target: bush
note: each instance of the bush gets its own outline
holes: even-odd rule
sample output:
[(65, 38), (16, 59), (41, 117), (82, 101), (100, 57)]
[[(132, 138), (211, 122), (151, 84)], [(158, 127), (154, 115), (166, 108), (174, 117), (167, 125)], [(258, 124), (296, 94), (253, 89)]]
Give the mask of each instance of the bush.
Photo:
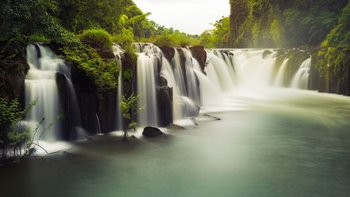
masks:
[(86, 44), (94, 48), (111, 48), (113, 43), (112, 42), (112, 36), (106, 31), (102, 29), (91, 29), (87, 30), (84, 30), (82, 34), (79, 35), (79, 37), (82, 43)]
[(116, 88), (118, 80), (119, 74), (119, 67), (118, 62), (114, 60), (110, 61), (104, 60), (98, 55), (94, 49), (86, 46), (81, 46), (77, 47), (64, 47), (63, 51), (66, 60), (71, 62), (75, 64), (78, 68), (86, 72), (87, 76), (93, 80), (99, 90), (101, 91), (109, 89)]
[(30, 108), (31, 106), (23, 110), (21, 108), (18, 100), (8, 100), (0, 97), (0, 149), (2, 149), (2, 153), (0, 153), (0, 162), (6, 155), (6, 147), (10, 145), (14, 146), (16, 148), (27, 141), (30, 137), (30, 131), (24, 127), (24, 129), (19, 126), (19, 123), (24, 117)]
[(28, 41), (31, 43), (42, 42), (47, 42), (50, 40), (43, 35), (37, 34), (33, 34), (35, 35), (32, 35), (28, 37)]

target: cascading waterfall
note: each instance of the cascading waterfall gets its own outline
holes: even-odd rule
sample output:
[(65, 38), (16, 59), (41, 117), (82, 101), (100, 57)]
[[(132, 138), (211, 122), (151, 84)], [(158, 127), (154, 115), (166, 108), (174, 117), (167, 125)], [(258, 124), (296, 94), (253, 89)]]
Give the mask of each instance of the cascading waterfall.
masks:
[(66, 66), (63, 60), (59, 58), (47, 47), (39, 45), (29, 45), (27, 48), (27, 62), (30, 68), (26, 77), (25, 84), (25, 93), (26, 103), (27, 107), (32, 102), (37, 101), (32, 107), (26, 118), (26, 119), (30, 124), (32, 128), (38, 127), (38, 131), (35, 139), (42, 137), (41, 139), (48, 141), (54, 141), (62, 137), (58, 134), (62, 128), (59, 119), (60, 113), (59, 106), (60, 104), (56, 79), (57, 72), (65, 76), (69, 99), (68, 103), (69, 113), (71, 121), (71, 126), (78, 137), (82, 137), (86, 135), (86, 132), (81, 127), (81, 122), (80, 111), (76, 93), (71, 78), (71, 73), (69, 67)]
[[(136, 91), (140, 98), (139, 103), (138, 126), (158, 126), (160, 122), (159, 96), (160, 88), (164, 86), (162, 77), (167, 80), (167, 86), (172, 89), (172, 96), (173, 120), (179, 120), (184, 118), (197, 116), (199, 109), (205, 110), (212, 107), (225, 106), (232, 101), (232, 93), (238, 89), (250, 89), (273, 87), (283, 87), (286, 83), (288, 58), (283, 59), (282, 63), (278, 68), (276, 64), (277, 56), (277, 50), (271, 49), (216, 49), (206, 50), (207, 55), (206, 64), (203, 72), (199, 63), (192, 55), (188, 48), (174, 48), (174, 57), (169, 61), (158, 47), (152, 44), (142, 44), (138, 43), (134, 45), (138, 52), (137, 73), (137, 84)], [(56, 79), (57, 72), (65, 76), (69, 97), (69, 112), (72, 129), (80, 136), (85, 133), (81, 126), (80, 111), (69, 67), (65, 65), (63, 60), (58, 58), (49, 48), (38, 45), (28, 45), (27, 50), (28, 55), (27, 60), (30, 67), (26, 80), (26, 104), (38, 99), (38, 103), (33, 108), (26, 119), (33, 125), (40, 123), (39, 133), (43, 133), (45, 129), (49, 127), (49, 131), (44, 133), (44, 139), (53, 141), (58, 138), (61, 127), (60, 121), (56, 121), (60, 112), (59, 108), (60, 104)], [(292, 80), (288, 82), (294, 88), (301, 88), (306, 89), (308, 85), (309, 70), (311, 65), (311, 58), (307, 58), (299, 67)], [(116, 124), (116, 131), (124, 128), (119, 104), (122, 93), (122, 76), (120, 75), (117, 95)], [(116, 60), (121, 64), (121, 58), (123, 51), (120, 46), (114, 44), (113, 49)], [(100, 122), (99, 118), (96, 113), (96, 122)], [(41, 122), (44, 117), (45, 121)]]
[(234, 75), (232, 67), (229, 66), (231, 65), (227, 65), (222, 54), (220, 50), (215, 50), (213, 51), (207, 51), (208, 57), (207, 57), (209, 62), (206, 68), (205, 67), (205, 71), (210, 79), (216, 86), (217, 88), (221, 89), (222, 92), (228, 92), (233, 90), (234, 88)]
[(310, 57), (303, 62), (298, 70), (294, 76), (292, 80), (291, 86), (292, 88), (301, 89), (306, 89), (308, 88), (308, 84), (310, 72), (311, 62), (311, 57)]
[[(26, 120), (29, 122), (33, 129), (38, 126), (38, 134), (35, 139), (42, 135), (45, 140), (54, 141), (59, 138), (60, 122), (56, 120), (59, 115), (59, 102), (58, 89), (56, 81), (56, 73), (61, 69), (58, 67), (62, 66), (63, 62), (61, 59), (54, 58), (53, 54), (48, 49), (38, 45), (39, 54), (35, 45), (29, 45), (27, 48), (27, 61), (30, 68), (26, 77), (25, 86), (26, 94), (25, 92), (26, 104), (27, 106), (34, 101), (38, 102), (32, 107), (27, 116)], [(43, 132), (47, 129), (47, 132)]]
[(272, 73), (275, 66), (276, 56), (276, 51), (271, 51), (270, 55), (264, 57), (263, 54), (266, 50), (258, 49), (236, 49), (231, 51), (230, 50), (235, 73), (235, 77), (237, 82), (237, 87), (248, 88), (258, 88), (270, 86), (272, 84), (273, 78)]
[[(171, 62), (168, 61), (160, 49), (152, 44), (136, 44), (136, 47), (139, 52), (138, 71), (138, 93), (141, 97), (141, 102), (144, 109), (139, 115), (139, 119), (140, 125), (157, 125), (157, 101), (156, 90), (157, 72), (162, 77), (166, 79), (169, 87), (173, 88), (173, 114), (174, 120), (190, 117), (196, 115), (195, 111), (199, 108), (203, 109), (215, 106), (223, 106), (228, 103), (229, 95), (234, 91), (238, 89), (254, 90), (258, 88), (279, 87), (283, 87), (287, 82), (287, 74), (288, 58), (283, 59), (282, 63), (278, 68), (276, 64), (278, 51), (275, 49), (216, 49), (206, 50), (207, 55), (206, 66), (203, 73), (197, 60), (192, 55), (189, 49), (185, 48), (176, 48)], [(292, 83), (292, 87), (307, 88), (308, 69), (310, 68), (310, 58), (301, 65), (299, 70), (295, 75)], [(156, 70), (161, 67), (160, 71)]]
[(156, 89), (156, 72), (159, 55), (158, 49), (153, 45), (145, 45), (140, 48), (138, 52), (137, 69), (137, 93), (140, 97), (139, 101), (139, 105), (140, 109), (138, 115), (138, 122), (139, 126), (145, 126), (149, 125), (154, 126), (158, 126), (158, 111)]
[[(175, 53), (171, 63), (165, 58), (161, 50), (153, 44), (141, 44), (137, 43), (135, 47), (138, 51), (137, 86), (137, 91), (141, 99), (140, 100), (142, 110), (139, 113), (138, 119), (139, 121), (139, 125), (157, 125), (158, 116), (156, 88), (158, 79), (157, 74), (166, 79), (168, 83), (168, 87), (172, 88), (173, 102), (173, 119), (178, 120), (187, 117), (197, 116), (201, 101), (198, 80), (195, 71), (196, 69), (200, 69), (199, 64), (192, 56), (188, 50), (189, 49), (174, 49)], [(180, 56), (179, 52), (183, 53), (183, 57)]]

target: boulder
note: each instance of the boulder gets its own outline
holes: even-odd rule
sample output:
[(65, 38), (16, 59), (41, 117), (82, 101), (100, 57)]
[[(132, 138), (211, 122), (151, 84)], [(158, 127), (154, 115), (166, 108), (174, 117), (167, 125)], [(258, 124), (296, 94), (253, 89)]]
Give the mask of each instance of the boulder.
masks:
[(142, 136), (149, 137), (155, 137), (160, 136), (165, 134), (157, 128), (153, 127), (145, 127), (142, 134), (144, 135)]
[(204, 73), (204, 69), (206, 65), (207, 54), (204, 47), (202, 46), (192, 46), (194, 47), (190, 47), (190, 50), (194, 58), (197, 60), (201, 67), (203, 73)]
[(264, 59), (269, 55), (273, 53), (269, 50), (265, 50), (262, 55)]
[(163, 46), (159, 46), (159, 47), (162, 51), (164, 55), (165, 58), (170, 62), (171, 62), (175, 54), (175, 49), (172, 47)]

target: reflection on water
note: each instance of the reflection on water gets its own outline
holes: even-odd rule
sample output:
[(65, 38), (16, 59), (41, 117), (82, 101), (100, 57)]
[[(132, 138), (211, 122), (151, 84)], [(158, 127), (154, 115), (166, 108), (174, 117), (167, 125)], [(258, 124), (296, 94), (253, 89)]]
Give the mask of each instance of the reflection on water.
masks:
[(256, 90), (251, 93), (239, 91), (225, 95), (225, 103), (218, 107), (207, 108), (206, 111), (218, 111), (224, 109), (229, 112), (211, 114), (220, 118), (220, 121), (201, 121), (206, 118), (196, 118), (197, 125), (188, 126), (186, 130), (168, 130), (169, 135), (156, 139), (133, 139), (124, 144), (116, 136), (96, 136), (85, 142), (72, 143), (72, 150), (64, 154), (31, 161), (23, 165), (0, 168), (0, 196), (146, 196), (294, 196), (349, 196), (350, 172), (350, 99), (346, 97), (304, 91), (286, 90)]

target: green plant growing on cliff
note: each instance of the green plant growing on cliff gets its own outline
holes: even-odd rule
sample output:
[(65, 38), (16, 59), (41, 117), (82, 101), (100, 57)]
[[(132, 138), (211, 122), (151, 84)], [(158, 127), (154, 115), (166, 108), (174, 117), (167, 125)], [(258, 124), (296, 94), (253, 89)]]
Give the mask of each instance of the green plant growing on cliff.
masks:
[(79, 35), (79, 37), (82, 43), (86, 44), (94, 48), (103, 48), (110, 49), (112, 46), (112, 36), (106, 31), (102, 29), (87, 29), (89, 30), (84, 30), (82, 34)]
[(89, 78), (94, 82), (98, 90), (102, 91), (115, 88), (117, 87), (118, 78), (119, 74), (119, 68), (120, 66), (117, 61), (113, 60), (105, 60), (101, 58), (93, 48), (86, 46), (81, 45), (77, 47), (63, 47), (63, 53), (66, 60), (74, 64), (78, 68), (84, 71)]
[(128, 133), (131, 130), (135, 130), (137, 125), (137, 124), (133, 119), (133, 117), (137, 115), (137, 113), (140, 109), (138, 106), (139, 96), (132, 94), (131, 95), (127, 97), (123, 95), (121, 98), (120, 102), (120, 106), (123, 118), (125, 119), (124, 123), (126, 123), (126, 124), (123, 130), (123, 141), (127, 141)]

